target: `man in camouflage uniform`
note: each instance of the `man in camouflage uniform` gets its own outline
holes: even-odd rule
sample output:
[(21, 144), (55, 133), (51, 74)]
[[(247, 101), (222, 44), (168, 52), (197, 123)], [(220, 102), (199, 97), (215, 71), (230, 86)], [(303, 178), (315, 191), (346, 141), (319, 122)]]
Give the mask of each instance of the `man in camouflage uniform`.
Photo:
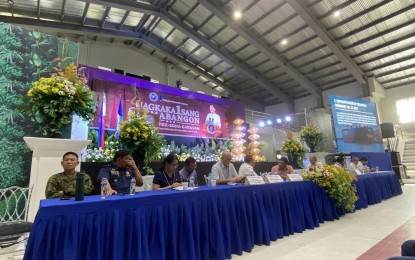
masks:
[[(49, 178), (47, 184), (45, 192), (46, 198), (58, 198), (68, 196), (75, 196), (76, 178), (78, 172), (75, 171), (75, 169), (79, 163), (77, 154), (73, 152), (68, 152), (63, 155), (63, 160), (60, 162), (64, 170), (63, 172), (55, 174)], [(90, 193), (94, 188), (90, 177), (85, 173), (85, 193)]]

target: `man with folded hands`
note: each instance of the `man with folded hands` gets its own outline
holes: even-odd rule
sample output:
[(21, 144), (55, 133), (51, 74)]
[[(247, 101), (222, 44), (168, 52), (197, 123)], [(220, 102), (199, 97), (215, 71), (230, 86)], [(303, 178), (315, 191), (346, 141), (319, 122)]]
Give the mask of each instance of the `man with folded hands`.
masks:
[(238, 172), (239, 176), (243, 177), (250, 176), (257, 176), (253, 168), (255, 164), (255, 161), (252, 155), (246, 155), (244, 158), (244, 162), (240, 167)]

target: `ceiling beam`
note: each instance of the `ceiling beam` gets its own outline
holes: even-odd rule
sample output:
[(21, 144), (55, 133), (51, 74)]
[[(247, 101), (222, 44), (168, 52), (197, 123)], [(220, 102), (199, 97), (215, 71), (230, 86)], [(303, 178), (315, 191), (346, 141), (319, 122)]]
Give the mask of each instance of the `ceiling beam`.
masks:
[(64, 19), (65, 13), (66, 4), (66, 0), (63, 0), (61, 12), (61, 21), (65, 20)]
[(196, 30), (162, 8), (141, 3), (123, 0), (79, 0), (84, 2), (97, 4), (105, 6), (149, 14), (160, 17), (170, 24), (174, 27), (179, 29), (183, 33), (190, 37), (204, 47), (244, 74), (244, 75), (257, 81), (259, 85), (266, 89), (276, 97), (282, 101), (287, 103), (291, 111), (294, 111), (294, 103), (291, 97), (277, 87), (266, 81), (253, 72), (249, 67), (236, 61), (232, 56), (221, 51), (219, 47), (206, 39)]
[(181, 57), (176, 56), (173, 51), (173, 47), (169, 47), (165, 45), (161, 45), (158, 41), (148, 37), (143, 33), (138, 33), (131, 31), (130, 32), (111, 29), (88, 26), (58, 22), (41, 20), (26, 18), (6, 16), (0, 16), (0, 21), (7, 23), (21, 24), (33, 26), (37, 26), (51, 28), (68, 30), (72, 33), (83, 33), (104, 34), (112, 37), (116, 36), (128, 38), (141, 41), (155, 48), (166, 55), (170, 59), (179, 62), (184, 66), (199, 74), (215, 84), (230, 92), (232, 96), (239, 99), (246, 104), (259, 111), (264, 111), (264, 107), (253, 99), (240, 93), (232, 87), (224, 83), (215, 77)]
[(289, 75), (294, 79), (306, 90), (311, 94), (316, 97), (321, 97), (319, 89), (310, 81), (297, 71), (270, 48), (265, 44), (258, 40), (256, 36), (250, 33), (236, 22), (226, 13), (218, 6), (212, 1), (202, 0), (198, 0), (203, 6), (213, 13), (220, 19), (248, 42), (256, 48), (273, 62), (278, 65), (280, 69)]
[(302, 1), (291, 0), (287, 0), (287, 2), (299, 15), (308, 25), (320, 38), (329, 48), (342, 63), (350, 72), (356, 80), (362, 87), (362, 91), (364, 96), (370, 95), (368, 87), (366, 75), (364, 73), (354, 62), (347, 54), (345, 54), (341, 47), (337, 45), (335, 41), (330, 37), (327, 31), (320, 22), (313, 16), (309, 12), (307, 7), (305, 7), (303, 3), (299, 3)]
[(38, 0), (37, 3), (37, 19), (40, 19), (41, 6), (40, 5), (40, 0)]

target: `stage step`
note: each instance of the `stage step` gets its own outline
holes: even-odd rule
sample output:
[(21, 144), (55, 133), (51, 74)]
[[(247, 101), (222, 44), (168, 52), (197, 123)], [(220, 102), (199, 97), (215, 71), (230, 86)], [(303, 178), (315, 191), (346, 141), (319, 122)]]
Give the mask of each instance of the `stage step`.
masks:
[(408, 168), (411, 167), (415, 167), (415, 160), (403, 160), (402, 164), (406, 165)]
[(405, 132), (404, 134), (405, 138), (405, 142), (403, 158), (402, 162), (406, 167), (406, 173), (411, 179), (415, 180), (415, 134), (414, 130), (409, 132)]
[(406, 137), (411, 137), (415, 138), (415, 132), (411, 132), (413, 131), (409, 132), (405, 132), (404, 135)]
[(406, 184), (415, 184), (415, 179), (406, 179), (402, 180), (403, 183)]
[(404, 158), (406, 157), (410, 157), (415, 159), (415, 150), (404, 150)]
[(405, 142), (405, 151), (406, 151), (413, 150), (411, 151), (415, 150), (415, 142), (413, 143), (411, 143)]

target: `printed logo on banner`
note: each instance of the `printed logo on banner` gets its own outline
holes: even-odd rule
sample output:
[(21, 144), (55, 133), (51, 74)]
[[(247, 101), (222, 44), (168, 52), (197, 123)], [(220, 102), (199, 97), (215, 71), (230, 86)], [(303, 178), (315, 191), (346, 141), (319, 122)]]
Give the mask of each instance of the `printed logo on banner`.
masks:
[(215, 125), (211, 124), (210, 123), (207, 127), (207, 132), (210, 134), (215, 134), (216, 132), (216, 130)]
[(152, 123), (154, 123), (155, 120), (153, 116), (152, 115), (148, 115), (147, 118), (147, 122)]
[(149, 95), (150, 100), (154, 102), (158, 101), (158, 96), (155, 92), (151, 92)]

